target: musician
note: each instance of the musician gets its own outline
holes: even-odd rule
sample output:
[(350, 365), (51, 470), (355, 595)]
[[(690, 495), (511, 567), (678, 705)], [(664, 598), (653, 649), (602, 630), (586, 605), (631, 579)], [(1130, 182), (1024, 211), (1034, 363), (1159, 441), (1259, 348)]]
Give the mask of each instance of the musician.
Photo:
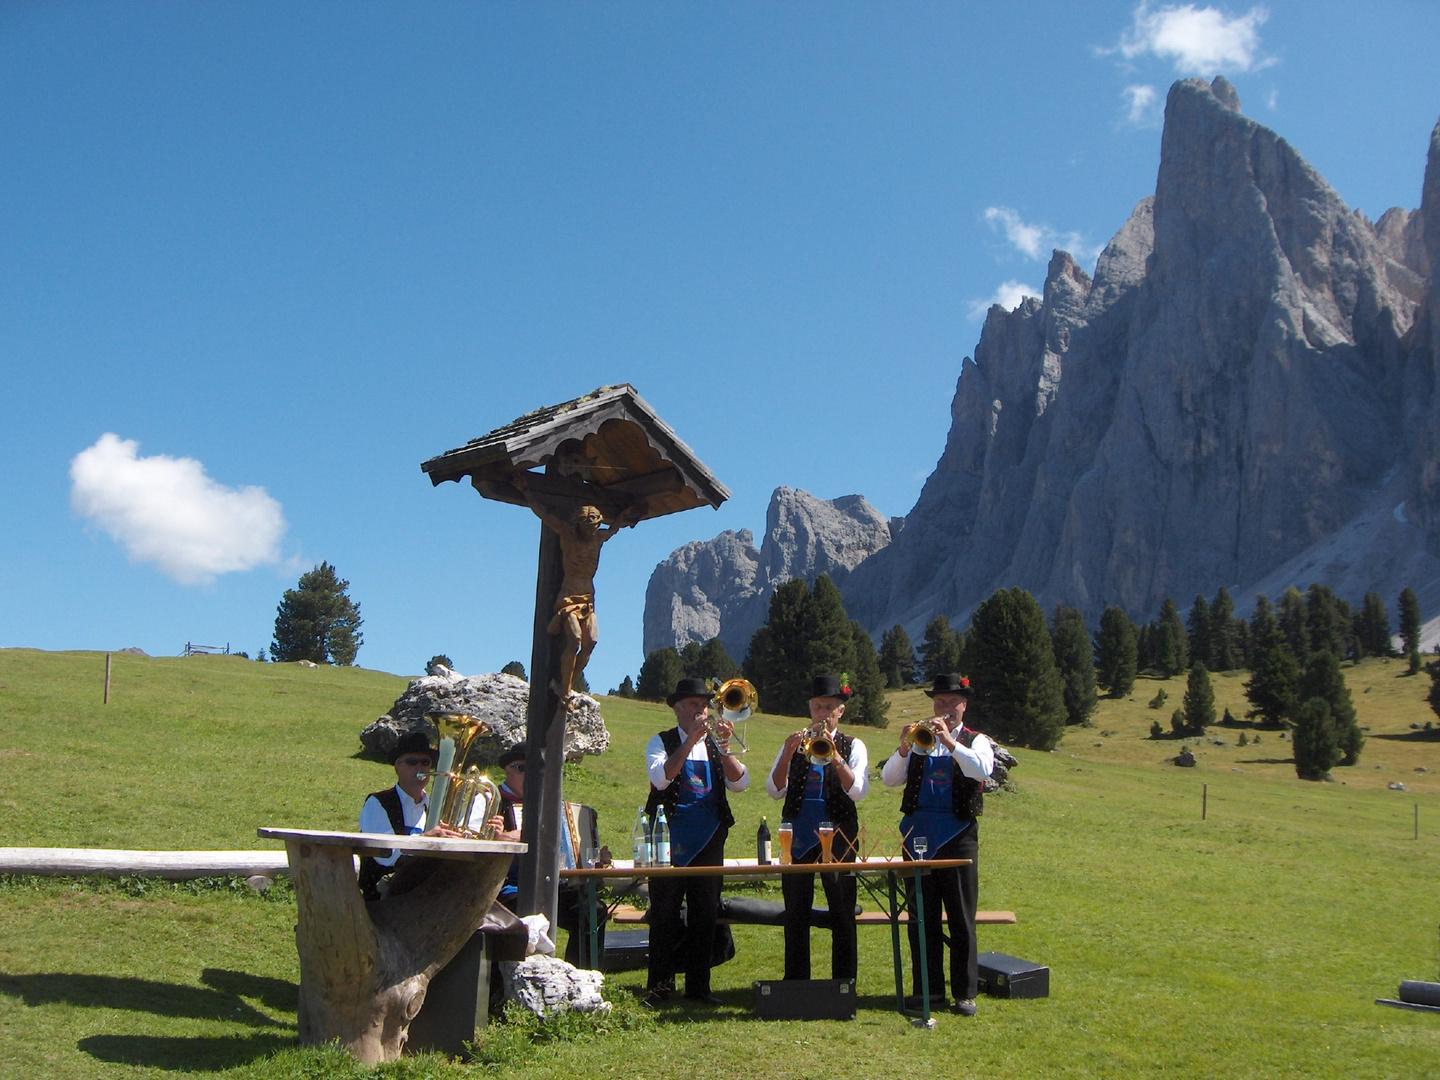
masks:
[[(424, 824), (428, 810), (428, 798), (425, 787), (434, 770), (437, 752), (425, 731), (414, 731), (400, 738), (390, 756), (397, 778), (394, 787), (370, 794), (363, 805), (359, 819), (359, 832), (414, 835), (459, 836), (455, 830), (439, 825), (425, 831)], [(367, 901), (379, 900), (386, 890), (383, 883), (402, 865), (402, 852), (392, 851), (385, 857), (362, 857), (359, 878), (362, 893)]]
[[(646, 764), (651, 787), (646, 809), (652, 820), (663, 806), (670, 833), (673, 866), (723, 866), (725, 839), (734, 820), (725, 792), (746, 790), (750, 781), (749, 772), (729, 746), (734, 727), (722, 719), (716, 723), (716, 737), (707, 732), (711, 692), (702, 678), (683, 678), (666, 700), (675, 712), (677, 726), (652, 736), (646, 748)], [(722, 879), (717, 875), (650, 879), (650, 962), (645, 1005), (655, 1007), (673, 991), (678, 948), (682, 945), (681, 906), (685, 906), (684, 944), (685, 998), (702, 1003), (720, 1005), (710, 992), (711, 957)]]
[[(824, 674), (813, 677), (809, 704), (811, 726), (790, 736), (781, 748), (766, 782), (770, 797), (783, 801), (781, 816), (792, 828), (792, 863), (818, 863), (823, 855), (817, 825), (828, 819), (835, 827), (832, 854), (834, 861), (849, 862), (855, 858), (858, 824), (856, 805), (868, 792), (868, 753), (862, 740), (837, 732), (852, 690), (845, 676)], [(782, 878), (785, 950), (784, 979), (810, 979), (810, 918), (814, 895), (814, 874), (786, 874)], [(827, 902), (831, 929), (831, 977), (854, 980), (857, 973), (857, 938), (855, 921), (856, 879), (852, 874), (820, 874)], [(805, 741), (818, 733), (830, 738), (833, 750), (824, 764), (815, 764), (805, 748)]]
[[(951, 1009), (964, 1016), (975, 1015), (978, 975), (975, 916), (978, 899), (978, 818), (983, 808), (983, 785), (994, 769), (994, 746), (986, 736), (965, 726), (963, 721), (971, 690), (968, 678), (951, 673), (937, 675), (931, 688), (924, 692), (932, 698), (934, 715), (926, 724), (934, 732), (934, 746), (927, 752), (914, 746), (918, 724), (903, 728), (899, 748), (883, 765), (882, 782), (891, 787), (903, 784), (901, 829), (907, 859), (918, 857), (914, 846), (918, 836), (926, 839), (925, 859), (970, 858), (968, 866), (934, 871), (922, 877), (921, 893), (926, 917), (926, 939), (922, 948), (914, 919), (908, 925), (914, 994), (921, 995), (920, 962), (926, 963), (931, 997), (946, 997), (942, 955), (941, 904), (949, 920), (951, 988), (957, 999)], [(907, 879), (907, 901), (913, 913), (915, 903), (913, 879)]]

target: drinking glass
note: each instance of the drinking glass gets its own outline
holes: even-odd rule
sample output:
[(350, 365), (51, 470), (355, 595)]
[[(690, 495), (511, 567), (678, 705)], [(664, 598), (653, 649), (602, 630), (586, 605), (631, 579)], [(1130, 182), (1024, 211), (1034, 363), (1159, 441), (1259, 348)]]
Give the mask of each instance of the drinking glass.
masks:
[(917, 860), (924, 860), (928, 849), (928, 838), (925, 836), (915, 836), (912, 841), (912, 847), (916, 856)]
[(832, 850), (834, 831), (834, 824), (827, 820), (819, 823), (817, 832), (821, 848), (821, 861), (825, 863), (833, 862)]
[(788, 866), (791, 862), (791, 849), (793, 833), (791, 824), (787, 822), (781, 822), (777, 835), (779, 844), (780, 864)]

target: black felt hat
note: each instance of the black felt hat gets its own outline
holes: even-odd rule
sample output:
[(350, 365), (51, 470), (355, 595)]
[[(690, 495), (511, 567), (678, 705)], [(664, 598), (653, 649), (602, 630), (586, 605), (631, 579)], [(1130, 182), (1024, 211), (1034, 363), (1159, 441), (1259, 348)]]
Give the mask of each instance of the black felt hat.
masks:
[(933, 698), (937, 693), (944, 693), (959, 694), (967, 698), (971, 696), (972, 690), (969, 679), (956, 673), (936, 674), (933, 687), (924, 691), (926, 695)]
[(426, 731), (416, 730), (403, 735), (396, 744), (390, 755), (390, 761), (393, 766), (402, 757), (408, 754), (426, 753), (430, 756), (432, 764), (436, 761), (437, 751)]
[(690, 697), (699, 697), (710, 698), (712, 693), (705, 679), (699, 678), (683, 678), (677, 683), (675, 691), (668, 696), (667, 704), (672, 706), (679, 700)]
[(853, 692), (848, 680), (833, 674), (823, 674), (812, 677), (812, 685), (809, 697), (836, 697), (845, 700), (849, 698)]
[(517, 763), (525, 762), (527, 757), (526, 749), (523, 745), (519, 745), (507, 750), (500, 755), (498, 759), (498, 764), (502, 769)]

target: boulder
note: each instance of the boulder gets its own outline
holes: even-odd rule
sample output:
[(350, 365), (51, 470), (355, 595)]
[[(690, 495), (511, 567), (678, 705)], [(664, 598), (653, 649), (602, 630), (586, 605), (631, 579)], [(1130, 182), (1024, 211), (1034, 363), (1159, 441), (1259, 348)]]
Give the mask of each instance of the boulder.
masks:
[[(505, 750), (525, 743), (529, 685), (526, 681), (504, 673), (465, 676), (443, 668), (437, 674), (413, 679), (388, 712), (360, 732), (360, 741), (372, 753), (387, 758), (401, 737), (414, 730), (427, 730), (432, 737), (437, 733), (424, 715), (439, 712), (464, 712), (487, 723), (491, 734), (475, 740), (469, 761), (484, 767), (494, 764)], [(609, 740), (598, 701), (586, 694), (572, 694), (566, 729), (566, 761), (578, 761), (584, 755), (599, 755), (608, 748)]]
[(561, 959), (536, 953), (519, 962), (505, 962), (500, 965), (504, 982), (506, 997), (541, 1017), (567, 1011), (587, 1012), (608, 1011), (611, 1006), (601, 997), (604, 974), (598, 971), (578, 969)]

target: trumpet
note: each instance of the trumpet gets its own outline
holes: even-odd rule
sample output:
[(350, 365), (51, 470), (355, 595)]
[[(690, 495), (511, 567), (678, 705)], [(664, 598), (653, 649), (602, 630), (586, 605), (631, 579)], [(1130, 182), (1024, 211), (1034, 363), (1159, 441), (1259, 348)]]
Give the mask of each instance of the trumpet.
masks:
[(823, 766), (830, 763), (835, 753), (835, 742), (828, 732), (824, 730), (813, 732), (809, 729), (802, 729), (801, 734), (800, 752), (806, 755), (812, 764), (819, 766)]
[(911, 726), (908, 736), (908, 741), (917, 749), (928, 754), (936, 746), (938, 739), (935, 722), (927, 720)]
[[(754, 686), (748, 680), (736, 677), (716, 687), (711, 699), (712, 707), (720, 712), (720, 718), (732, 725), (731, 739), (738, 743), (742, 753), (749, 751), (743, 739), (733, 731), (734, 726), (747, 720), (758, 704), (758, 694)], [(719, 721), (707, 715), (707, 728), (717, 741), (724, 738), (719, 730)]]

